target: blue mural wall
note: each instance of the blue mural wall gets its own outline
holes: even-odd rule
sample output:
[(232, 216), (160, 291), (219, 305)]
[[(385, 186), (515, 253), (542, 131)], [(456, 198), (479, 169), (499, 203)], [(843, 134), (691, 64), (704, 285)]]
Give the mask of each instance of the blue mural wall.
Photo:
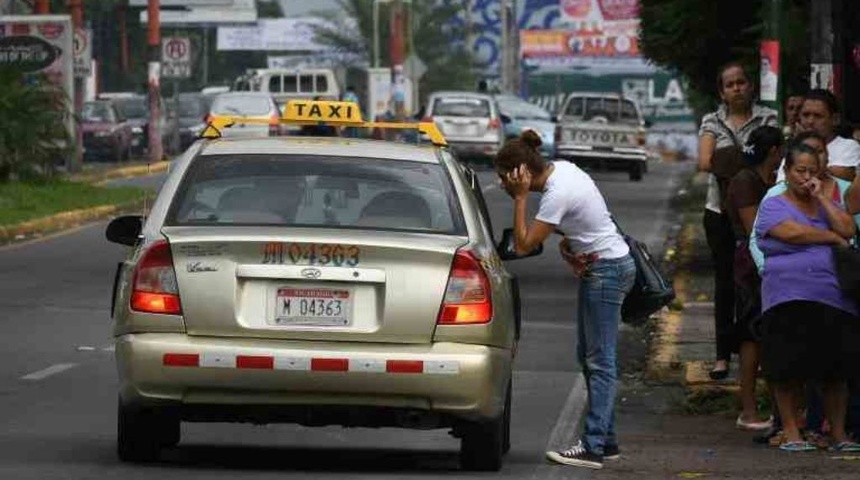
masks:
[[(486, 77), (495, 77), (499, 76), (500, 61), (501, 29), (501, 0), (472, 0), (472, 10), (471, 19), (474, 35), (473, 53), (477, 66)], [(563, 23), (559, 9), (559, 0), (512, 0), (516, 8), (516, 22), (519, 29), (549, 29), (561, 27)], [(464, 0), (442, 0), (442, 4), (463, 7)], [(466, 20), (465, 13), (456, 18), (455, 25), (458, 27), (465, 27)]]

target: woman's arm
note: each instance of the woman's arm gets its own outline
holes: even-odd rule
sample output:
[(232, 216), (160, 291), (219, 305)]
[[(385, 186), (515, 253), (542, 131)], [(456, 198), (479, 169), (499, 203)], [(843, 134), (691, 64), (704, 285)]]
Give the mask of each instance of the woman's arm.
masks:
[(515, 196), (514, 221), (514, 226), (515, 250), (518, 255), (525, 255), (532, 251), (555, 231), (555, 226), (538, 220), (534, 220), (531, 225), (527, 225), (527, 194)]
[(758, 210), (758, 206), (756, 205), (738, 209), (738, 214), (745, 231), (748, 234), (753, 231), (754, 224)]
[(716, 137), (709, 133), (704, 133), (699, 138), (699, 149), (698, 147), (699, 162), (698, 167), (700, 171), (710, 172), (712, 169), (712, 163), (713, 157), (716, 147)]
[(847, 240), (832, 230), (826, 230), (802, 224), (792, 220), (786, 220), (772, 228), (766, 234), (776, 239), (789, 244), (803, 245), (808, 244), (843, 245), (847, 245)]
[(847, 239), (853, 237), (856, 231), (856, 226), (852, 217), (844, 210), (828, 199), (824, 199), (820, 202), (826, 213), (828, 222), (832, 230), (842, 237)]
[(829, 173), (834, 176), (850, 182), (855, 179), (855, 167), (837, 166), (829, 166), (828, 169)]
[(537, 220), (533, 221), (531, 226), (527, 225), (527, 200), (532, 178), (530, 172), (523, 164), (516, 169), (510, 172), (504, 177), (504, 187), (508, 194), (514, 198), (514, 236), (515, 250), (518, 255), (524, 255), (530, 252), (544, 241), (549, 235), (555, 231), (556, 226)]
[[(817, 178), (809, 182), (813, 189), (812, 194), (825, 211), (827, 219), (831, 229), (842, 237), (847, 239), (854, 236), (856, 228), (853, 218), (844, 210), (829, 199)], [(837, 184), (834, 188), (839, 188)]]
[(847, 210), (849, 214), (854, 215), (860, 213), (860, 176), (855, 176), (855, 177), (851, 185), (847, 191), (844, 199)]

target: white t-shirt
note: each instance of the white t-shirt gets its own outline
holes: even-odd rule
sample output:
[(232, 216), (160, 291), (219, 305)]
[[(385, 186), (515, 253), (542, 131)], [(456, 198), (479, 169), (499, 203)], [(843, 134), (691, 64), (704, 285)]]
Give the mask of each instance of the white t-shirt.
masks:
[(555, 168), (547, 180), (540, 202), (536, 219), (555, 226), (563, 233), (574, 253), (597, 253), (600, 258), (607, 259), (620, 258), (630, 253), (627, 244), (618, 232), (609, 212), (604, 198), (591, 178), (574, 164), (566, 161), (553, 162)]
[[(827, 144), (828, 159), (828, 166), (848, 167), (852, 167), (856, 168), (860, 167), (860, 142), (855, 140), (837, 136), (832, 141)], [(784, 165), (785, 167), (785, 159), (783, 159), (777, 172), (777, 182), (781, 182), (785, 180)]]

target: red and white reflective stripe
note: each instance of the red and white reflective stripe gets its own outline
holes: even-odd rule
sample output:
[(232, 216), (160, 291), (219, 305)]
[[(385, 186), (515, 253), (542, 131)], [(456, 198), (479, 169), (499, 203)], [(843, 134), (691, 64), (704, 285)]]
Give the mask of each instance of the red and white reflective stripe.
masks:
[(361, 358), (355, 359), (324, 357), (296, 357), (261, 355), (239, 355), (227, 353), (207, 352), (202, 354), (190, 353), (167, 353), (163, 355), (163, 366), (172, 367), (184, 367), (273, 370), (329, 372), (351, 372), (446, 375), (459, 373), (459, 361), (427, 361), (419, 360), (365, 359)]

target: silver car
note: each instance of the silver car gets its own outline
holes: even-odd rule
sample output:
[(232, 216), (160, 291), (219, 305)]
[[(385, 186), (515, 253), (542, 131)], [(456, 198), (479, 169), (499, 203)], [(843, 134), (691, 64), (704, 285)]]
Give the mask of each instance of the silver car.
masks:
[(492, 158), (499, 152), (505, 138), (502, 120), (495, 101), (492, 96), (478, 93), (451, 91), (434, 92), (428, 99), (425, 121), (434, 121), (453, 150), (461, 157), (479, 157)]
[(161, 449), (180, 442), (180, 421), (288, 422), (306, 425), (389, 426), (420, 429), (449, 428), (461, 441), (461, 463), (465, 469), (497, 470), (510, 446), (511, 380), (520, 320), (517, 286), (501, 260), (514, 258), (509, 229), (497, 247), (476, 175), (454, 159), (445, 147), (340, 138), (285, 137), (262, 139), (231, 138), (196, 142), (174, 165), (148, 217), (118, 217), (107, 228), (108, 239), (132, 247), (117, 277), (113, 310), (119, 383), (118, 452), (123, 461), (155, 460)]
[(216, 95), (211, 104), (209, 113), (210, 117), (227, 116), (245, 120), (250, 120), (254, 123), (238, 123), (233, 127), (222, 132), (224, 137), (261, 137), (276, 136), (280, 134), (280, 129), (278, 121), (281, 113), (271, 95), (261, 92), (229, 92)]

